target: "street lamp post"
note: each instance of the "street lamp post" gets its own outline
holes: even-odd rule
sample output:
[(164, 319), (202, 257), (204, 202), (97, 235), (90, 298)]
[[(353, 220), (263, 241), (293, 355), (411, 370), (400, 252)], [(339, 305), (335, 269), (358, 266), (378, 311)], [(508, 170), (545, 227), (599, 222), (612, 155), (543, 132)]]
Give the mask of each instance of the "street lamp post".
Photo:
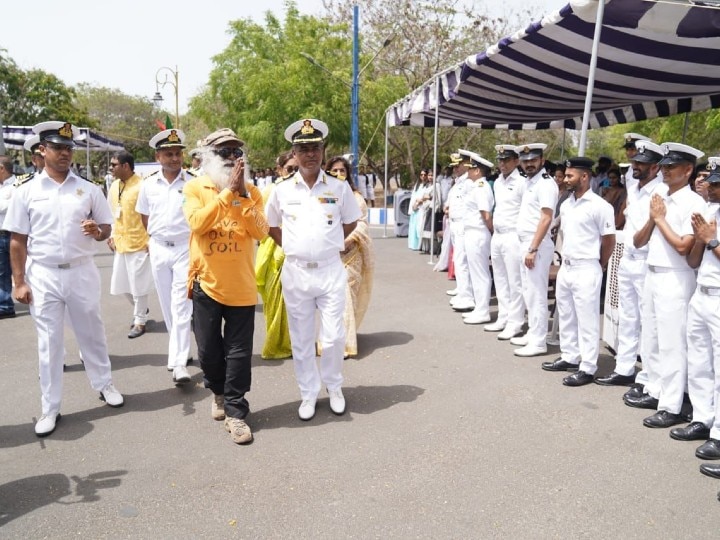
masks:
[[(179, 87), (178, 85), (179, 73), (176, 65), (174, 70), (172, 68), (163, 66), (156, 71), (156, 92), (153, 98), (153, 102), (158, 109), (162, 104), (163, 98), (159, 90), (170, 84), (174, 90), (175, 100), (175, 123), (174, 127), (178, 129), (180, 128), (179, 114)], [(163, 81), (160, 78), (160, 74), (164, 72), (165, 77)], [(172, 81), (168, 75), (172, 75)]]
[(298, 53), (310, 63), (324, 71), (343, 84), (351, 89), (351, 118), (350, 151), (352, 155), (351, 168), (351, 177), (357, 186), (357, 172), (359, 160), (359, 131), (360, 85), (359, 81), (362, 74), (374, 61), (383, 49), (384, 50), (393, 41), (394, 35), (386, 39), (380, 48), (361, 70), (359, 68), (359, 5), (353, 4), (353, 19), (352, 80), (351, 82), (341, 79), (337, 79), (333, 72), (321, 64), (313, 57), (307, 53), (303, 52)]

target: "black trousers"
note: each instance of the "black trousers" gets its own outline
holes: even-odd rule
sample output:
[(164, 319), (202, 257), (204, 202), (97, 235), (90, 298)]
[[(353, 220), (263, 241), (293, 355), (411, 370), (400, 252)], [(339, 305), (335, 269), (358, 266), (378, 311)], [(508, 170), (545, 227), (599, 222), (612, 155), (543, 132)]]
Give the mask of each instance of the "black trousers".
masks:
[(251, 389), (251, 358), (253, 346), (254, 320), (255, 306), (226, 306), (209, 297), (197, 282), (193, 286), (193, 311), (194, 331), (198, 349), (200, 365), (204, 373), (204, 386), (217, 395), (224, 394), (226, 416), (237, 418), (245, 418), (249, 412), (249, 405), (244, 395)]

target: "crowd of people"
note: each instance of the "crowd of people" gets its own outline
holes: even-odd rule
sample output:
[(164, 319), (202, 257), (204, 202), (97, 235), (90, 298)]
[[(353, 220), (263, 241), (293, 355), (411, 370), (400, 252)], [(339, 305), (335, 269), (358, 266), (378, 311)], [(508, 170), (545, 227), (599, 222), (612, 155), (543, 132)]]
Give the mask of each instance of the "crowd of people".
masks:
[[(575, 387), (589, 384), (629, 386), (622, 399), (626, 405), (655, 411), (642, 422), (648, 428), (668, 428), (671, 439), (702, 442), (694, 454), (704, 460), (720, 460), (720, 242), (717, 227), (720, 209), (720, 157), (710, 157), (705, 163), (703, 151), (677, 142), (657, 144), (640, 134), (627, 132), (623, 146), (629, 163), (616, 168), (608, 157), (596, 162), (588, 157), (573, 157), (555, 165), (545, 160), (546, 144), (497, 145), (495, 158), (499, 174), (493, 176), (494, 163), (464, 148), (451, 156), (451, 171), (433, 185), (427, 179), (433, 172), (424, 170), (414, 189), (411, 210), (428, 214), (434, 197), (445, 217), (437, 229), (443, 245), (435, 270), (451, 270), (457, 287), (449, 291), (451, 309), (462, 314), (463, 323), (478, 326), (513, 345), (516, 357), (547, 355), (551, 266), (555, 267), (555, 315), (559, 324), (560, 357), (541, 363), (542, 370), (568, 373), (562, 380), (564, 386)], [(620, 260), (617, 269), (619, 317), (614, 371), (597, 377), (600, 340), (601, 290), (611, 256)], [(425, 226), (417, 225), (423, 213), (410, 222), (409, 248), (418, 250)], [(703, 463), (702, 473), (720, 478), (720, 464)], [(490, 317), (490, 291), (494, 285), (498, 308), (495, 320)]]
[[(212, 391), (211, 417), (223, 424), (235, 444), (248, 444), (254, 439), (248, 422), (255, 311), (259, 291), (263, 299), (267, 333), (262, 356), (269, 359), (292, 357), (302, 400), (297, 414), (305, 422), (313, 417), (319, 393), (325, 386), (332, 412), (341, 416), (346, 408), (343, 392), (343, 359), (357, 354), (357, 330), (365, 314), (372, 289), (374, 258), (368, 229), (366, 200), (350, 178), (350, 165), (342, 156), (324, 161), (327, 124), (317, 119), (303, 119), (290, 125), (284, 133), (291, 149), (278, 158), (278, 177), (261, 189), (246, 175), (244, 143), (231, 129), (223, 128), (207, 135), (191, 153), (193, 169), (184, 169), (185, 135), (178, 129), (162, 130), (149, 141), (161, 169), (143, 179), (135, 174), (133, 156), (125, 151), (114, 154), (110, 162), (113, 178), (106, 199), (102, 189), (76, 174), (70, 166), (79, 130), (67, 122), (51, 121), (38, 124), (25, 146), (31, 154), (37, 172), (21, 180), (13, 175), (13, 161), (0, 155), (0, 318), (15, 317), (14, 300), (28, 306), (37, 331), (42, 413), (34, 428), (39, 437), (51, 435), (60, 419), (64, 357), (64, 322), (74, 331), (91, 386), (110, 407), (122, 407), (124, 398), (114, 385), (100, 306), (101, 288), (99, 271), (93, 261), (96, 242), (105, 242), (114, 253), (110, 293), (127, 297), (133, 309), (128, 339), (138, 339), (145, 333), (149, 314), (149, 295), (155, 288), (169, 336), (167, 366), (176, 385), (189, 383), (190, 341), (194, 332), (205, 387)], [(321, 322), (319, 332), (315, 328), (316, 311)]]

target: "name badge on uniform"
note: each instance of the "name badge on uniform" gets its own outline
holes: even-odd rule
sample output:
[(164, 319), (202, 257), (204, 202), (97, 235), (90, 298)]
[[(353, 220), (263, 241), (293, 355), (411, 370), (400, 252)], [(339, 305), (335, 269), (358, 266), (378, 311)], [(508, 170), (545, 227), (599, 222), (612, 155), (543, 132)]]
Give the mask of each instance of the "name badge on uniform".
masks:
[(301, 201), (299, 200), (290, 200), (286, 203), (289, 205), (300, 205), (301, 203)]

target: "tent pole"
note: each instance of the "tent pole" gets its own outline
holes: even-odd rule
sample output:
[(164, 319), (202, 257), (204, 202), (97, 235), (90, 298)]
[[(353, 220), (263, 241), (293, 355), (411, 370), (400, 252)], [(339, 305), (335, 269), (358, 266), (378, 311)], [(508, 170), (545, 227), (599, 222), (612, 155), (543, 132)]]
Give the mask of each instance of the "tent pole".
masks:
[(438, 76), (436, 80), (435, 105), (434, 134), (433, 147), (433, 176), (432, 191), (431, 226), (430, 251), (430, 257), (429, 264), (434, 264), (435, 224), (435, 215), (437, 208), (437, 202), (436, 191), (437, 179), (436, 175), (437, 167), (438, 136), (439, 126), (439, 103), (441, 79)]
[(605, 0), (597, 0), (598, 7), (592, 47), (590, 67), (589, 68), (588, 80), (581, 132), (578, 153), (579, 156), (584, 156), (587, 142), (587, 133), (592, 102), (599, 44), (602, 27)]
[(93, 181), (92, 172), (90, 166), (90, 129), (85, 127), (86, 131), (86, 172), (88, 180)]
[(383, 238), (387, 238), (388, 214), (388, 169), (389, 165), (388, 160), (388, 139), (389, 123), (388, 119), (389, 109), (387, 109), (385, 115), (385, 143), (384, 156), (385, 160), (384, 175), (384, 185), (383, 189), (384, 193), (383, 220), (384, 223)]
[(686, 112), (685, 115), (683, 131), (681, 143), (685, 144), (687, 132), (689, 125), (689, 112)]

